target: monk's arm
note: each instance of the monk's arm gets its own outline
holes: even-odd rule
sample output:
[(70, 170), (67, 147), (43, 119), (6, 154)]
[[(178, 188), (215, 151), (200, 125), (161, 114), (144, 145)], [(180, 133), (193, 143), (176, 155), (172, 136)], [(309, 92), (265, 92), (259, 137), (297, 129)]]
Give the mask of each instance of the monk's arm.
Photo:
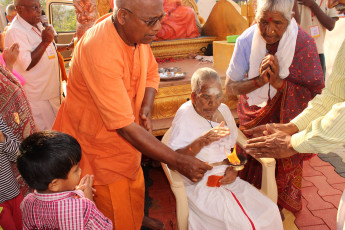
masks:
[(156, 95), (156, 89), (155, 89), (151, 87), (147, 87), (146, 86), (145, 93), (142, 104), (141, 108), (146, 110), (146, 111), (150, 113), (150, 117), (153, 108), (155, 95)]
[(128, 141), (128, 142), (145, 155), (159, 161), (166, 163), (170, 165), (176, 165), (176, 158), (177, 154), (171, 149), (162, 143), (156, 138), (152, 135), (147, 132), (144, 128), (133, 122), (133, 123), (125, 127), (116, 130), (118, 134)]
[(152, 111), (154, 103), (154, 99), (156, 94), (156, 89), (151, 87), (147, 87), (146, 86), (145, 93), (142, 104), (139, 114), (139, 117), (140, 125), (144, 127), (147, 131), (152, 132)]
[(186, 176), (193, 181), (197, 181), (201, 179), (206, 171), (212, 168), (212, 167), (194, 157), (192, 157), (177, 153), (161, 142), (139, 125), (133, 122), (129, 125), (122, 128), (116, 130), (118, 134), (128, 141), (128, 142), (145, 155), (153, 159), (166, 163), (173, 169), (177, 169), (181, 173)]

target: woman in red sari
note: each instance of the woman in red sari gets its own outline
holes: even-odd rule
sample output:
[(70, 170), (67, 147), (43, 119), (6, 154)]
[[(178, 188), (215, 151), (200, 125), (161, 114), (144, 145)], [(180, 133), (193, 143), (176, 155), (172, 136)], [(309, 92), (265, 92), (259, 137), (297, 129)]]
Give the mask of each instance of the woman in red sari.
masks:
[[(267, 123), (287, 123), (300, 113), (306, 107), (308, 102), (317, 94), (321, 93), (324, 84), (322, 71), (315, 44), (312, 38), (297, 25), (292, 12), (294, 0), (258, 0), (256, 18), (257, 24), (250, 27), (238, 38), (232, 58), (227, 72), (226, 89), (228, 95), (240, 95), (237, 110), (239, 118), (240, 128), (243, 130)], [(293, 212), (299, 211), (302, 207), (301, 200), (301, 191), (303, 160), (313, 155), (309, 154), (297, 154), (289, 158), (277, 159), (276, 178), (278, 189), (278, 204), (280, 209), (285, 208)], [(241, 178), (259, 187), (261, 183), (261, 165), (248, 155), (248, 162), (245, 168), (240, 174)], [(243, 150), (239, 149), (240, 153), (245, 154)]]

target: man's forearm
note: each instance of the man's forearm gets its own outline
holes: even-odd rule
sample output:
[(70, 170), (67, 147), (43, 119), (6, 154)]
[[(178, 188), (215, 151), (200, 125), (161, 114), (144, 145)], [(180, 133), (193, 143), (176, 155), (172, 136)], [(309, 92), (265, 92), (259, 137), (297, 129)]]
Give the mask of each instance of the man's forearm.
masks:
[(128, 142), (145, 155), (153, 159), (166, 163), (175, 167), (176, 165), (176, 161), (177, 153), (175, 152), (165, 145), (152, 135), (147, 132), (144, 128), (135, 123), (133, 123), (125, 127), (117, 130), (116, 130), (118, 134), (128, 141)]
[(34, 67), (40, 60), (46, 50), (47, 47), (50, 43), (49, 44), (41, 42), (31, 54), (31, 62), (27, 69), (26, 69), (27, 71)]
[(328, 30), (331, 31), (333, 30), (335, 25), (336, 19), (333, 18), (328, 16), (327, 14), (323, 12), (319, 6), (315, 3), (310, 7), (310, 8), (315, 16), (316, 16), (319, 21), (323, 27), (324, 27)]
[(145, 90), (145, 93), (142, 104), (142, 107), (145, 107), (150, 108), (151, 113), (153, 108), (154, 102), (154, 101), (156, 93), (156, 89), (149, 87), (148, 86)]

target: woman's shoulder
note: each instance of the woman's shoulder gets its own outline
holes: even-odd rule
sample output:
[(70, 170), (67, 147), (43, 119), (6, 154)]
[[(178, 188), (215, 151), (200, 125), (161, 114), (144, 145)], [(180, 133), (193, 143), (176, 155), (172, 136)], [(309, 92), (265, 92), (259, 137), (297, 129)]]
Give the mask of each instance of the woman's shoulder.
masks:
[(248, 28), (237, 38), (237, 42), (246, 42), (251, 44), (252, 42), (255, 30), (257, 27), (257, 25), (255, 24)]
[(302, 46), (302, 47), (311, 42), (314, 42), (314, 40), (304, 29), (299, 26), (298, 27), (298, 33), (297, 37), (296, 46)]

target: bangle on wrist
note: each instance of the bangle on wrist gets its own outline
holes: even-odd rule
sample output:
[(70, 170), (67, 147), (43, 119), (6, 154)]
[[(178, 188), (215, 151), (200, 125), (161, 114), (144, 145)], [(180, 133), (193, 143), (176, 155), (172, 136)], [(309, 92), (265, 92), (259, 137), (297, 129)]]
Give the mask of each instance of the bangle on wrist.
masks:
[(258, 84), (256, 79), (258, 78), (254, 78), (253, 81), (254, 79), (254, 85), (259, 88), (260, 88), (260, 85)]
[(276, 90), (280, 91), (283, 90), (285, 86), (286, 82), (284, 78), (283, 81), (283, 83), (281, 87)]
[(190, 145), (188, 149), (191, 153), (196, 154), (192, 149), (192, 145)]

